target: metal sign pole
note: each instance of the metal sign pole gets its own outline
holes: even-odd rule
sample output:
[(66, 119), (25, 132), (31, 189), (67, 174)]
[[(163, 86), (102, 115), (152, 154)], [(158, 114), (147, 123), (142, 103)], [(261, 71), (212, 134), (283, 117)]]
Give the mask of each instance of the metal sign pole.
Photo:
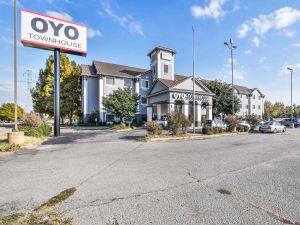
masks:
[(56, 137), (60, 136), (60, 50), (58, 49), (54, 49), (54, 136)]

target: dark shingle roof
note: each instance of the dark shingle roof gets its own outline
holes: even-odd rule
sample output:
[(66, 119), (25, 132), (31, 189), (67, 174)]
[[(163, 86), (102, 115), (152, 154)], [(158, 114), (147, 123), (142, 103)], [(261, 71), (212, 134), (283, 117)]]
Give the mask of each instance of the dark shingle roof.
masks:
[(86, 65), (82, 64), (81, 67), (81, 75), (96, 75), (96, 72), (94, 66), (90, 65)]
[(117, 76), (121, 77), (132, 78), (147, 71), (147, 70), (139, 68), (121, 65), (104, 62), (97, 61), (93, 61), (93, 64), (96, 70), (97, 74), (101, 74), (108, 75)]

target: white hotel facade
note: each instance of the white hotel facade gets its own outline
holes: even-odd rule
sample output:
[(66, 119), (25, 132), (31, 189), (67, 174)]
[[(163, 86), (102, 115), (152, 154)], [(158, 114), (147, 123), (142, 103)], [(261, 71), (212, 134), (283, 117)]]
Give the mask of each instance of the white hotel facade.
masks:
[[(147, 56), (150, 58), (150, 69), (145, 69), (97, 61), (93, 61), (91, 65), (81, 65), (81, 72), (82, 96), (82, 110), (85, 121), (90, 113), (96, 110), (100, 112), (100, 120), (104, 122), (117, 120), (116, 117), (105, 111), (102, 102), (102, 97), (110, 94), (119, 88), (131, 87), (133, 93), (138, 93), (141, 97), (135, 118), (138, 124), (144, 121), (150, 121), (153, 119), (158, 119), (170, 112), (175, 111), (179, 111), (183, 113), (187, 116), (193, 115), (193, 77), (189, 76), (178, 75), (174, 73), (174, 60), (176, 52), (171, 49), (159, 46), (150, 51)], [(240, 116), (254, 114), (259, 116), (263, 116), (264, 95), (257, 89), (250, 89), (246, 87), (235, 85), (235, 91), (237, 95), (241, 100), (242, 106)], [(201, 118), (203, 115), (208, 119), (212, 119), (212, 98), (214, 95), (205, 85), (200, 78), (195, 79), (196, 119), (195, 117), (196, 125), (200, 125)]]

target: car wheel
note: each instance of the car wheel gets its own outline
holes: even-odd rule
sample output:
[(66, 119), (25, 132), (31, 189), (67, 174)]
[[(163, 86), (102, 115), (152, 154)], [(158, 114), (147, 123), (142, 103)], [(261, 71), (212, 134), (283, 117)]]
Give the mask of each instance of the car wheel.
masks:
[(282, 130), (283, 133), (286, 132), (286, 128), (283, 128), (283, 132)]
[(261, 131), (259, 132), (264, 133), (264, 131)]
[(276, 134), (277, 133), (277, 129), (274, 129), (273, 133)]

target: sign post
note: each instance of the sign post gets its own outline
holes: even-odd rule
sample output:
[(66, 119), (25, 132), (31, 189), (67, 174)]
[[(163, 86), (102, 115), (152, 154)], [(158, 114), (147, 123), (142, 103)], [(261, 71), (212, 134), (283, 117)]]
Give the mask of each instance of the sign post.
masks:
[(62, 52), (76, 55), (85, 56), (87, 52), (87, 27), (84, 25), (49, 16), (26, 10), (23, 9), (21, 13), (21, 40), (24, 46), (49, 50), (54, 50), (54, 136), (60, 136), (60, 53)]
[(54, 49), (54, 135), (55, 137), (60, 136), (60, 50), (58, 49)]

